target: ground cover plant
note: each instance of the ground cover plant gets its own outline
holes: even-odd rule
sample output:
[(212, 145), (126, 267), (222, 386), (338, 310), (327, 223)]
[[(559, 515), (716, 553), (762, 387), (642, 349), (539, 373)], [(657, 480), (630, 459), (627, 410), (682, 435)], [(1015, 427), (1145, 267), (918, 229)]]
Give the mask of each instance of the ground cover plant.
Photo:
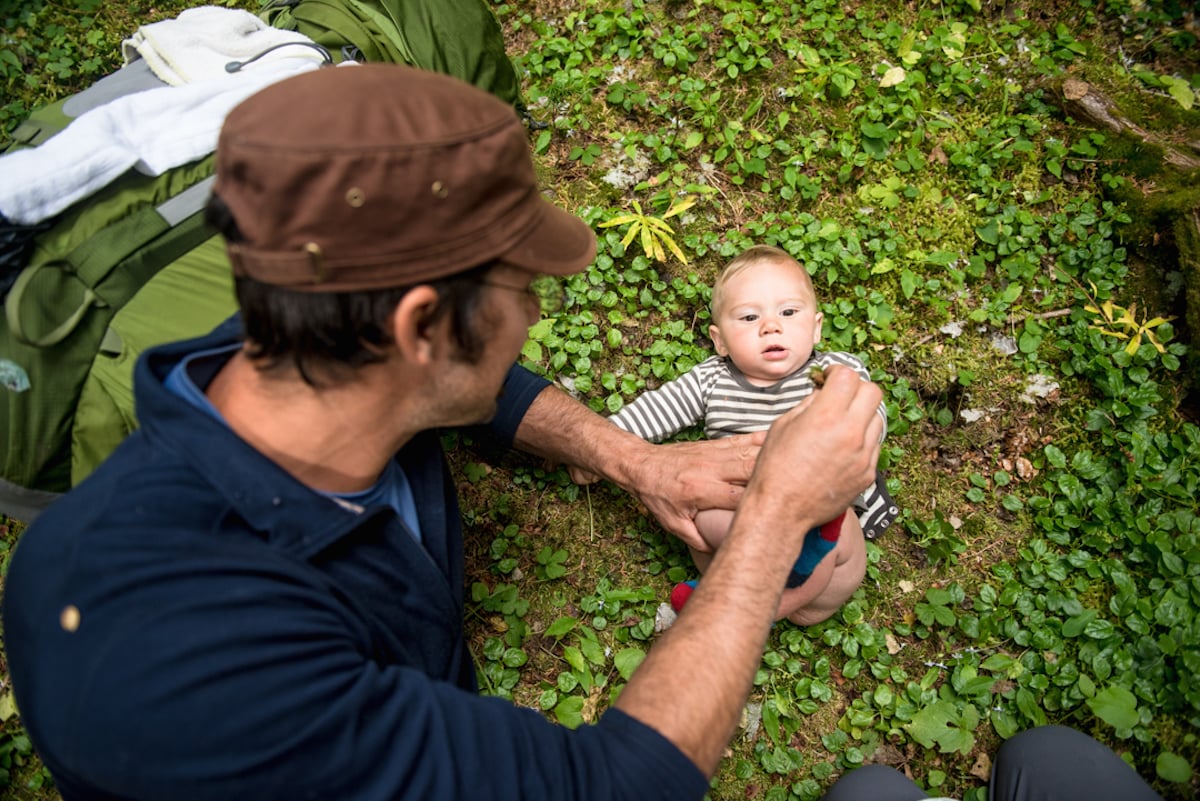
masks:
[[(1200, 789), (1200, 524), (1200, 435), (1188, 295), (1198, 254), (1148, 199), (1170, 196), (1184, 209), (1200, 208), (1197, 172), (1173, 179), (1154, 147), (1074, 121), (1065, 111), (1064, 80), (1098, 86), (1172, 147), (1200, 141), (1200, 49), (1191, 12), (1172, 0), (1059, 3), (697, 0), (532, 0), (495, 4), (534, 122), (531, 140), (547, 191), (596, 228), (601, 250), (591, 270), (570, 280), (564, 312), (535, 326), (523, 355), (529, 364), (605, 415), (707, 357), (708, 286), (722, 264), (751, 243), (779, 244), (810, 266), (825, 313), (824, 347), (860, 354), (884, 390), (891, 423), (881, 463), (902, 510), (901, 524), (870, 545), (865, 584), (833, 620), (811, 628), (775, 626), (740, 731), (711, 789), (711, 798), (815, 799), (842, 772), (870, 761), (896, 765), (935, 794), (983, 800), (990, 759), (1001, 739), (1036, 724), (1060, 721), (1116, 748), (1168, 799), (1194, 799)], [(684, 549), (623, 494), (606, 485), (576, 486), (560, 468), (485, 453), (460, 436), (448, 436), (469, 532), (469, 629), (483, 687), (571, 727), (594, 719), (609, 705), (664, 625), (661, 607), (675, 581), (696, 576)], [(172, 3), (120, 11), (101, 5), (0, 2), (5, 34), (0, 41), (1, 121), (7, 129), (39, 101), (85, 84), (114, 64), (116, 45), (138, 22), (179, 13)], [(0, 691), (0, 767), (13, 797), (53, 798), (6, 691)], [(10, 549), (20, 530), (9, 523), (3, 540)]]

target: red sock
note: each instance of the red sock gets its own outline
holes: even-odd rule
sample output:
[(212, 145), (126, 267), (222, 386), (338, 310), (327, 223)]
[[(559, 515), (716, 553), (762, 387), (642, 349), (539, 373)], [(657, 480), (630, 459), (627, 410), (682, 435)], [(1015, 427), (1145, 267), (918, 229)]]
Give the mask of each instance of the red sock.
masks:
[(694, 590), (697, 582), (693, 580), (688, 582), (677, 584), (672, 591), (670, 597), (670, 603), (672, 608), (676, 613), (680, 612)]
[(820, 534), (821, 538), (827, 541), (834, 542), (839, 539), (842, 526), (848, 510), (847, 510), (820, 527)]

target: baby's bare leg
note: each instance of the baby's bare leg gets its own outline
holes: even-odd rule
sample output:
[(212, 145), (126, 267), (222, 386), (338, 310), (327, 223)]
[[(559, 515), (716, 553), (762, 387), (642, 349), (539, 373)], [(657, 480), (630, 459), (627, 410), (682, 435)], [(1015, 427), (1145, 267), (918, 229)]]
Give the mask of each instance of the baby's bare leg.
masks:
[[(861, 527), (856, 517), (852, 513), (845, 516), (837, 545), (816, 567), (804, 584), (799, 587), (784, 590), (777, 613), (777, 619), (787, 618), (798, 625), (814, 625), (831, 617), (850, 597), (859, 586), (865, 574), (866, 560), (865, 544)], [(733, 516), (733, 511), (715, 509), (698, 512), (695, 521), (701, 535), (714, 551), (720, 546), (728, 532)], [(702, 574), (711, 562), (714, 553), (703, 553), (690, 548), (693, 561)]]
[[(696, 527), (704, 541), (715, 551), (723, 541), (728, 533), (734, 514), (732, 510), (710, 509), (699, 511), (695, 517)], [(713, 552), (703, 553), (689, 547), (691, 555), (696, 566), (701, 573), (705, 572), (713, 557)]]
[(867, 559), (861, 526), (854, 514), (846, 514), (836, 547), (818, 565), (806, 582), (799, 587), (784, 591), (777, 614), (778, 618), (786, 617), (793, 623), (803, 626), (815, 625), (831, 617), (853, 594), (860, 585), (865, 574)]

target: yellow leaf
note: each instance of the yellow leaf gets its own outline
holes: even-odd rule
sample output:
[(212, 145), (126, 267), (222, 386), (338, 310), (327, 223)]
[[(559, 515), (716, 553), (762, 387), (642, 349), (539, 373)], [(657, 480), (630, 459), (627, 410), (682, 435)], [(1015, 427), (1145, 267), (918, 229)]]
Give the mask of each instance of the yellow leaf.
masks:
[(634, 215), (623, 215), (616, 217), (614, 217), (602, 223), (600, 223), (598, 227), (604, 228), (627, 224), (638, 221), (640, 218)]
[(1127, 339), (1130, 337), (1123, 332), (1113, 331), (1096, 326), (1090, 326), (1102, 334), (1108, 336), (1121, 339)]
[(647, 257), (653, 257), (654, 251), (654, 239), (649, 228), (645, 226), (642, 226), (641, 231), (641, 239), (643, 251)]
[(1156, 317), (1151, 320), (1143, 324), (1143, 328), (1149, 329), (1154, 328), (1165, 323), (1174, 318), (1172, 317)]
[(1141, 340), (1141, 335), (1139, 332), (1124, 349), (1126, 353), (1131, 356), (1135, 354), (1140, 346)]
[(653, 239), (654, 253), (654, 257), (657, 261), (664, 262), (666, 261), (666, 255), (660, 240), (656, 238)]
[(1127, 326), (1128, 327), (1136, 329), (1140, 328), (1135, 319), (1128, 310), (1122, 309), (1122, 316), (1114, 321), (1115, 323)]
[(677, 215), (693, 207), (696, 203), (697, 199), (693, 197), (689, 197), (682, 201), (675, 201), (664, 216), (664, 219)]
[(879, 88), (886, 88), (898, 85), (906, 79), (906, 72), (903, 67), (897, 66), (893, 66), (886, 71), (879, 83)]
[(674, 232), (669, 224), (658, 218), (654, 217), (647, 217), (643, 219), (643, 223), (655, 229), (669, 234)]
[(636, 223), (631, 225), (625, 236), (621, 241), (621, 245), (627, 248), (637, 235), (639, 230), (639, 229), (643, 227)]
[(687, 258), (672, 237), (664, 236), (662, 239), (663, 242), (671, 251), (682, 264), (688, 264)]

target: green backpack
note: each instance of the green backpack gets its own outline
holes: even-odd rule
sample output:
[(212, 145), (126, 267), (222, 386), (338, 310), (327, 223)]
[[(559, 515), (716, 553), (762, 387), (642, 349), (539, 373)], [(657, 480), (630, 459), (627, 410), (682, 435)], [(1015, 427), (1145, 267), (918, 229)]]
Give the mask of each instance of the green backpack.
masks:
[[(54, 219), (52, 227), (37, 236), (27, 263), (5, 295), (0, 337), (0, 513), (30, 521), (46, 504), (90, 473), (133, 428), (132, 364), (144, 347), (208, 331), (235, 311), (230, 272), (221, 241), (202, 219), (212, 179), (212, 156), (153, 177), (131, 171)], [(58, 128), (62, 102), (35, 113), (13, 136), (18, 146), (37, 144)]]
[(523, 112), (518, 77), (506, 53), (502, 31), (494, 16), (483, 0), (273, 0), (258, 16), (274, 27), (300, 32), (338, 57), (363, 61), (406, 64), (455, 76), (490, 92)]
[[(236, 311), (231, 274), (223, 243), (202, 220), (213, 176), (211, 155), (153, 178), (132, 171), (50, 221), (52, 227), (36, 236), (32, 253), (3, 299), (4, 319), (0, 323), (0, 513), (27, 521), (96, 468), (136, 426), (132, 388), (133, 363), (148, 346), (204, 334)], [(277, 27), (296, 29), (344, 57), (405, 63), (462, 77), (520, 107), (516, 74), (504, 51), (501, 31), (483, 0), (445, 0), (379, 3), (360, 0), (295, 0), (263, 11), (265, 20)], [(135, 62), (79, 93), (34, 112), (13, 134), (11, 149), (37, 146), (66, 127), (79, 113), (125, 93), (150, 87), (143, 62)]]

